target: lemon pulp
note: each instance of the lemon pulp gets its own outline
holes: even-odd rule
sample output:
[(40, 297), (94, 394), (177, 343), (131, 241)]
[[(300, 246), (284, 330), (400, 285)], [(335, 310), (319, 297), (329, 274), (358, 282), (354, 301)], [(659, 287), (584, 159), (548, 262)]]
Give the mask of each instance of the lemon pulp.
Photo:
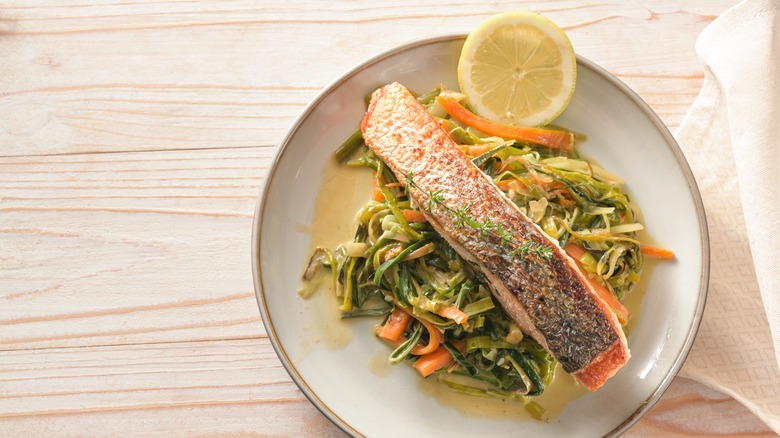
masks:
[(461, 90), (467, 97), (471, 108), (481, 116), (497, 122), (530, 126), (546, 125), (557, 117), (567, 106), (573, 94), (576, 81), (576, 58), (572, 45), (564, 32), (550, 20), (536, 13), (525, 11), (510, 11), (490, 17), (469, 34), (461, 53), (458, 66), (458, 79)]

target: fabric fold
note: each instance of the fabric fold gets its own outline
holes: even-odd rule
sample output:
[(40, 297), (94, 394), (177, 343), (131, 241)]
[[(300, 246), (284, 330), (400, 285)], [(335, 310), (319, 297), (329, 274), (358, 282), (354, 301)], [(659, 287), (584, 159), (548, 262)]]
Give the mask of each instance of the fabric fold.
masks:
[(689, 162), (700, 189), (708, 219), (711, 248), (711, 278), (706, 309), (698, 335), (681, 374), (729, 394), (744, 404), (776, 432), (780, 433), (780, 272), (780, 240), (775, 236), (780, 220), (780, 5), (770, 0), (745, 0), (721, 15), (703, 31), (697, 42), (696, 50), (704, 66), (705, 80), (701, 91), (675, 135)]

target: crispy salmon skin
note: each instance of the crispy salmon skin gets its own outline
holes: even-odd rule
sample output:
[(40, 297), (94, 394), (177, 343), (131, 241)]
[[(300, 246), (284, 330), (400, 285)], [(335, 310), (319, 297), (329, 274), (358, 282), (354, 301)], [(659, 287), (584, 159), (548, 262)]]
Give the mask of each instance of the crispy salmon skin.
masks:
[[(626, 363), (630, 354), (622, 327), (609, 307), (595, 292), (565, 252), (496, 187), (492, 180), (468, 159), (439, 124), (405, 87), (393, 82), (374, 93), (361, 126), (365, 143), (395, 174), (399, 181), (406, 183), (409, 194), (419, 205), (430, 207), (422, 210), (427, 219), (461, 256), (485, 276), (488, 286), (509, 315), (524, 331), (546, 348), (579, 383), (590, 390), (599, 388)], [(502, 235), (512, 235), (510, 245), (495, 233), (488, 233), (463, 224), (452, 211), (466, 211), (477, 223), (502, 224)], [(545, 249), (544, 254), (540, 251), (513, 251), (520, 246)], [(438, 202), (427, 202), (435, 192)]]

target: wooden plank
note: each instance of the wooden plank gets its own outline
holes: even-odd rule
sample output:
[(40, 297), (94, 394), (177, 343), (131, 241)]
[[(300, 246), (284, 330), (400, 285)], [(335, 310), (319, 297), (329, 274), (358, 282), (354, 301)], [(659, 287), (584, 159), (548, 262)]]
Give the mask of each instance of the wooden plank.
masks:
[(640, 3), (583, 5), (572, 1), (476, 4), (465, 0), (448, 4), (444, 14), (440, 3), (411, 1), (368, 7), (361, 3), (337, 2), (312, 7), (305, 2), (286, 3), (284, 7), (254, 2), (128, 2), (86, 3), (61, 7), (37, 6), (22, 2), (6, 2), (1, 26), (0, 52), (4, 60), (0, 73), (0, 155), (13, 156), (25, 155), (204, 148), (226, 148), (275, 145), (308, 101), (323, 87), (355, 65), (383, 51), (419, 38), (467, 32), (486, 16), (510, 8), (532, 8), (544, 13), (567, 30), (578, 52), (618, 75), (645, 97), (668, 125), (676, 127), (701, 85), (701, 67), (693, 51), (696, 34), (731, 2), (690, 1), (681, 6), (669, 0), (654, 2), (651, 9)]
[(258, 192), (273, 148), (249, 148), (156, 152), (0, 158), (0, 246), (3, 250), (0, 277), (0, 349), (12, 349), (252, 337), (262, 332), (252, 281), (250, 254), (251, 225)]
[(0, 427), (6, 436), (25, 434), (67, 436), (121, 436), (131, 432), (135, 436), (151, 434), (161, 436), (303, 436), (342, 436), (340, 432), (303, 397), (279, 363), (266, 338), (248, 340), (50, 349), (2, 352), (0, 411)]
[[(3, 352), (0, 370), (0, 427), (7, 435), (106, 436), (124, 435), (130, 430), (134, 436), (153, 434), (172, 437), (187, 436), (345, 436), (313, 407), (296, 387), (278, 361), (266, 337), (241, 340), (66, 348)], [(773, 436), (763, 424), (732, 399), (686, 379), (677, 379), (659, 404), (626, 434), (632, 437), (669, 436)]]

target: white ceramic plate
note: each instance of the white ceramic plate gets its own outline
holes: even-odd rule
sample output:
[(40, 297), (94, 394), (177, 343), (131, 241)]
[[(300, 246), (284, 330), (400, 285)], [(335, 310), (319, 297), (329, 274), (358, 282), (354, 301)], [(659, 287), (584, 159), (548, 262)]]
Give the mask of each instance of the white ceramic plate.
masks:
[[(556, 417), (547, 422), (533, 421), (524, 415), (508, 416), (465, 414), (424, 389), (421, 379), (410, 366), (400, 365), (387, 369), (376, 365), (389, 350), (370, 333), (375, 321), (340, 322), (335, 315), (336, 300), (309, 303), (297, 297), (301, 272), (310, 254), (311, 242), (307, 230), (312, 221), (318, 188), (334, 149), (356, 128), (365, 110), (365, 97), (377, 87), (396, 80), (415, 92), (426, 92), (441, 82), (457, 90), (456, 65), (465, 36), (453, 36), (420, 41), (392, 50), (363, 63), (330, 85), (307, 107), (281, 143), (262, 188), (255, 215), (252, 253), (255, 286), (261, 315), (269, 337), (285, 368), (311, 402), (344, 431), (356, 436), (536, 436), (598, 436), (619, 434), (632, 424), (657, 401), (683, 363), (697, 331), (704, 306), (708, 280), (709, 254), (705, 217), (700, 196), (689, 167), (669, 131), (647, 105), (626, 86), (595, 64), (579, 57), (577, 89), (567, 109), (555, 123), (588, 136), (580, 151), (626, 179), (627, 188), (643, 211), (646, 228), (659, 243), (676, 251), (676, 261), (660, 263), (653, 271), (641, 309), (641, 318), (628, 339), (633, 357), (625, 367), (601, 389), (575, 399)], [(332, 347), (339, 340), (327, 336), (343, 337), (345, 329), (348, 342), (344, 346)], [(344, 221), (349, 224), (355, 212), (343, 211)]]

